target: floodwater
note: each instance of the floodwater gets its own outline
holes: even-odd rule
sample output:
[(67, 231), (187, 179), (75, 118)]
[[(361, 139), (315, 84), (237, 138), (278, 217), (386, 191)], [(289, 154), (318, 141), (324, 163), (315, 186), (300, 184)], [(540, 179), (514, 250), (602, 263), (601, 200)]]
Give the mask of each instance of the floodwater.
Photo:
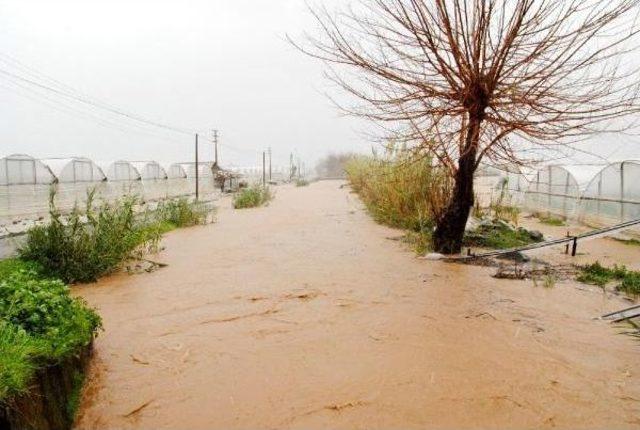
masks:
[(216, 224), (171, 232), (164, 241), (165, 251), (153, 258), (170, 265), (158, 271), (139, 275), (118, 274), (91, 285), (74, 287), (74, 291), (100, 310), (106, 330), (96, 339), (96, 351), (82, 398), (76, 429), (206, 429), (511, 428), (638, 428), (640, 424), (640, 364), (637, 339), (617, 334), (621, 330), (593, 317), (629, 305), (623, 299), (571, 281), (559, 281), (553, 289), (535, 287), (528, 281), (496, 280), (490, 276), (495, 269), (419, 260), (396, 239), (403, 233), (373, 223), (355, 196), (334, 180), (303, 187), (278, 187), (275, 199), (267, 208), (234, 211), (223, 197)]

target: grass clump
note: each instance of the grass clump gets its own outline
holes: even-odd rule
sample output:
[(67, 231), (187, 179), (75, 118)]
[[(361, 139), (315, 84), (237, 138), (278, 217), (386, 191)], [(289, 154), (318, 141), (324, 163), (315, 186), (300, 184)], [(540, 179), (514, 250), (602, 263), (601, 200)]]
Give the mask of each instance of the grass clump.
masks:
[(475, 230), (466, 233), (464, 239), (464, 245), (498, 249), (509, 249), (527, 245), (533, 243), (541, 242), (543, 238), (542, 236), (522, 228), (514, 228), (505, 222), (498, 220), (494, 220), (493, 222), (480, 224)]
[(536, 216), (541, 223), (546, 225), (555, 226), (565, 226), (566, 224), (565, 220), (563, 218), (554, 216), (551, 214), (537, 214)]
[(350, 158), (345, 167), (347, 177), (353, 190), (358, 194), (372, 216), (377, 222), (394, 227), (410, 230), (407, 240), (423, 252), (431, 248), (431, 232), (447, 201), (451, 184), (448, 176), (441, 170), (433, 166), (430, 158), (417, 158), (401, 151), (393, 154), (387, 159), (363, 156)]
[(28, 335), (26, 331), (4, 321), (0, 320), (0, 405), (7, 399), (27, 391), (30, 382), (38, 366), (37, 362), (39, 358), (46, 355), (46, 343), (34, 337)]
[(259, 185), (256, 185), (243, 189), (235, 195), (233, 202), (234, 208), (239, 209), (259, 207), (269, 202), (273, 197), (271, 190), (267, 187), (263, 187)]
[(16, 395), (27, 391), (37, 369), (58, 362), (67, 357), (71, 356), (90, 343), (101, 326), (101, 318), (80, 299), (71, 297), (68, 286), (59, 280), (44, 277), (37, 271), (30, 268), (34, 264), (15, 260), (7, 260), (0, 264), (2, 270), (0, 280), (0, 403)]
[(580, 267), (580, 273), (576, 280), (581, 282), (599, 286), (603, 288), (610, 282), (615, 281), (620, 281), (616, 286), (616, 290), (627, 293), (632, 296), (640, 296), (640, 271), (635, 271), (627, 269), (624, 265), (615, 265), (610, 268), (603, 266), (598, 262), (592, 264)]
[(308, 180), (304, 179), (297, 179), (295, 182), (295, 186), (298, 187), (304, 187), (309, 185), (310, 183)]
[(633, 246), (640, 246), (640, 240), (633, 238), (628, 239), (618, 238), (614, 237), (613, 239), (626, 245)]
[(160, 229), (168, 231), (173, 229), (205, 224), (210, 211), (203, 203), (197, 202), (191, 202), (186, 198), (180, 198), (178, 199), (160, 202), (155, 212), (155, 216), (156, 222), (164, 223)]

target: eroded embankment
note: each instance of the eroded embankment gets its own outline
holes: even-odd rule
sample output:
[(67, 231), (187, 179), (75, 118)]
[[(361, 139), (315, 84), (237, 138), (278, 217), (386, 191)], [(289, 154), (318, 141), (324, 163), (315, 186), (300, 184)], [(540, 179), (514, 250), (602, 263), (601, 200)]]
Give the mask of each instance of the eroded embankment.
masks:
[(460, 428), (633, 428), (640, 425), (640, 367), (637, 341), (616, 334), (616, 328), (592, 318), (625, 305), (619, 298), (604, 296), (597, 288), (579, 287), (572, 281), (560, 281), (553, 289), (534, 288), (530, 282), (492, 279), (493, 269), (420, 260), (390, 239), (402, 233), (372, 223), (355, 196), (332, 180), (300, 188), (278, 188), (276, 199), (267, 208), (239, 211), (222, 208), (218, 224), (173, 232), (165, 240), (166, 250), (159, 258), (170, 266), (153, 273), (133, 276), (119, 275), (75, 290), (100, 310), (106, 331), (96, 340), (96, 353), (77, 428)]

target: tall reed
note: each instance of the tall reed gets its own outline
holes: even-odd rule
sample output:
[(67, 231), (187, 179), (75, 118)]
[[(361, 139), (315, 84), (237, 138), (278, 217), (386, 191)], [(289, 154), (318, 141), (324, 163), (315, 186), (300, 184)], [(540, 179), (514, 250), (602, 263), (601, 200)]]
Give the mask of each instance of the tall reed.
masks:
[(443, 211), (450, 194), (451, 184), (450, 178), (440, 169), (434, 166), (431, 159), (427, 157), (417, 158), (399, 151), (389, 161), (372, 156), (362, 156), (354, 158), (346, 164), (347, 177), (353, 188), (359, 195), (376, 221), (390, 226), (408, 229), (415, 232), (430, 232)]

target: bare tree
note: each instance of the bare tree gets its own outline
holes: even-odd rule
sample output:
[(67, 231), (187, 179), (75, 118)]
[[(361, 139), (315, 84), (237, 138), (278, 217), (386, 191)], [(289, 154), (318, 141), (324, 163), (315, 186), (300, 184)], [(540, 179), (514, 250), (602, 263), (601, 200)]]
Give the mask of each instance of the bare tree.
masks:
[(449, 203), (436, 223), (434, 246), (439, 252), (452, 253), (460, 251), (464, 230), (474, 199), (473, 176), (481, 161), (522, 164), (527, 160), (526, 151), (541, 147), (548, 148), (572, 144), (590, 134), (628, 128), (634, 124), (622, 118), (638, 112), (638, 66), (628, 54), (636, 47), (638, 0), (362, 0), (335, 12), (322, 8), (310, 8), (321, 28), (321, 36), (309, 37), (310, 45), (299, 46), (303, 51), (329, 63), (328, 77), (361, 102), (344, 110), (381, 123), (395, 141), (406, 142), (434, 159), (451, 174), (454, 184)]

